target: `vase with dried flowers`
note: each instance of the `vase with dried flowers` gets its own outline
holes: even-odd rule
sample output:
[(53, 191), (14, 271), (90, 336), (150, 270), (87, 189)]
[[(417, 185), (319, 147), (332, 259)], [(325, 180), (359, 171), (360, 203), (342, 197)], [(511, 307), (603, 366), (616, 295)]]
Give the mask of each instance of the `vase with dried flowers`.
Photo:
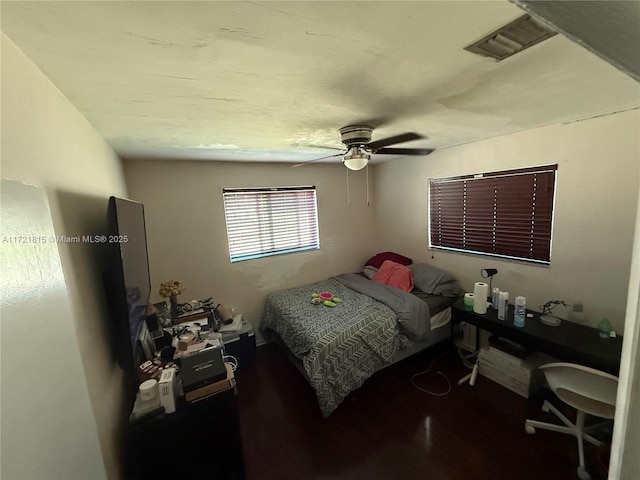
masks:
[(172, 316), (177, 315), (178, 300), (177, 297), (179, 295), (183, 292), (185, 288), (182, 282), (174, 280), (170, 280), (161, 283), (159, 294), (165, 298), (169, 298), (170, 302), (170, 309)]

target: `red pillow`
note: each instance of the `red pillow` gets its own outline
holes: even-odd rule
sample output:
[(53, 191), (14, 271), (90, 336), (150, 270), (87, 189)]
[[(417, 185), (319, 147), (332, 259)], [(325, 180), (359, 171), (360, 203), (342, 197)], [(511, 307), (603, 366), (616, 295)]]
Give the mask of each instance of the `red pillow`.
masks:
[(407, 292), (411, 292), (414, 286), (412, 273), (410, 269), (400, 264), (390, 261), (385, 261), (379, 269), (373, 278), (374, 281), (397, 288), (398, 288)]
[(398, 263), (405, 266), (412, 264), (412, 259), (393, 252), (383, 252), (375, 255), (365, 262), (365, 266), (370, 265), (376, 268), (380, 268), (384, 261), (389, 260), (393, 262)]

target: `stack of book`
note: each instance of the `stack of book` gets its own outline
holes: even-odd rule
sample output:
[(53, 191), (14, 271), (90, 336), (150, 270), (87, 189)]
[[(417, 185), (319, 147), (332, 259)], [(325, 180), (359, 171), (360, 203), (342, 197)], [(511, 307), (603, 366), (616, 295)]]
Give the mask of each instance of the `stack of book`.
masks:
[(515, 357), (493, 346), (481, 348), (478, 357), (479, 373), (522, 396), (528, 398), (544, 386), (544, 375), (537, 367), (542, 364), (552, 362), (553, 358), (538, 352), (533, 352), (522, 358)]
[(226, 377), (225, 379), (213, 382), (201, 387), (189, 391), (185, 391), (185, 400), (190, 403), (202, 400), (218, 393), (235, 387), (235, 382), (234, 373), (232, 367), (229, 363), (225, 363), (226, 373)]

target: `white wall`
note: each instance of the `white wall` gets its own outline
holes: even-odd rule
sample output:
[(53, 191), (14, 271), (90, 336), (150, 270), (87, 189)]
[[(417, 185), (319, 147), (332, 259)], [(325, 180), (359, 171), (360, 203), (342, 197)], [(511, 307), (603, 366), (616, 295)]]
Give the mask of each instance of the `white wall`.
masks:
[(640, 363), (640, 350), (639, 346), (640, 332), (640, 198), (636, 220), (636, 227), (630, 279), (623, 347), (621, 358), (620, 379), (617, 395), (616, 414), (614, 428), (609, 476), (610, 480), (621, 480), (635, 478), (640, 478), (640, 460), (637, 454), (640, 443), (640, 378), (637, 367)]
[[(340, 165), (311, 164), (294, 169), (290, 164), (267, 164), (253, 163), (132, 161), (125, 163), (125, 173), (131, 198), (142, 202), (145, 206), (153, 300), (164, 301), (157, 293), (162, 280), (177, 279), (184, 282), (186, 290), (179, 300), (184, 301), (213, 297), (215, 301), (234, 306), (257, 330), (267, 293), (323, 279), (336, 274), (361, 269), (365, 260), (374, 253), (373, 210), (366, 203), (365, 171), (349, 172), (350, 205), (347, 201), (346, 169)], [(228, 187), (290, 186), (315, 185), (317, 189), (318, 212), (321, 249), (239, 262), (230, 264), (221, 189)]]
[[(30, 60), (3, 33), (2, 38), (2, 119), (1, 171), (2, 177), (42, 186), (47, 190), (56, 235), (92, 235), (104, 232), (107, 200), (109, 195), (127, 196), (120, 160), (82, 116)], [(119, 426), (122, 420), (122, 374), (111, 354), (106, 327), (108, 320), (101, 277), (104, 261), (102, 249), (90, 244), (59, 244), (59, 249), (71, 311), (70, 315), (59, 316), (54, 320), (67, 323), (60, 329), (72, 331), (75, 338), (70, 351), (66, 348), (59, 348), (59, 357), (44, 355), (36, 349), (29, 358), (38, 368), (46, 368), (50, 362), (72, 362), (84, 372), (84, 376), (70, 375), (58, 379), (57, 388), (66, 389), (69, 384), (86, 383), (88, 397), (71, 396), (66, 405), (51, 404), (45, 412), (56, 417), (60, 409), (81, 410), (88, 400), (95, 419), (85, 426), (85, 435), (98, 432), (103, 458), (86, 458), (88, 464), (104, 463), (100, 471), (94, 471), (90, 478), (118, 478)], [(55, 465), (66, 460), (53, 457), (55, 450), (22, 451), (25, 460), (42, 466), (51, 465), (50, 475), (55, 476)], [(44, 317), (24, 319), (32, 323), (34, 334), (38, 334), (38, 325), (53, 319)], [(54, 442), (73, 442), (61, 433), (52, 432)], [(4, 437), (4, 421), (2, 451), (11, 446), (11, 437)], [(43, 392), (34, 383), (31, 395), (43, 396)], [(2, 394), (11, 389), (2, 376)], [(79, 464), (76, 471), (87, 479), (86, 470)], [(5, 357), (3, 349), (3, 367), (13, 359)], [(24, 343), (28, 348), (29, 339), (13, 339)], [(4, 338), (5, 326), (3, 322), (3, 342), (10, 340)]]
[(1, 202), (2, 241), (0, 245), (2, 269), (0, 296), (2, 300), (2, 451), (1, 477), (7, 479), (66, 478), (70, 479), (101, 478), (105, 476), (95, 422), (91, 409), (73, 326), (68, 320), (71, 316), (69, 300), (56, 243), (47, 240), (55, 235), (45, 189), (2, 179)]
[[(427, 261), (453, 273), (467, 291), (472, 291), (474, 282), (481, 281), (480, 268), (495, 266), (499, 271), (492, 284), (511, 293), (511, 299), (518, 295), (527, 296), (527, 307), (536, 310), (549, 299), (560, 299), (569, 302), (582, 301), (593, 326), (606, 316), (620, 334), (623, 330), (639, 185), (640, 111), (634, 110), (568, 124), (555, 125), (438, 151), (425, 158), (403, 158), (377, 166), (374, 180), (376, 199), (374, 204), (378, 249), (391, 249), (420, 261)], [(428, 250), (427, 207), (428, 178), (459, 175), (553, 163), (558, 163), (554, 227), (551, 265), (547, 267), (529, 265), (486, 257)], [(553, 311), (563, 317), (568, 313), (562, 306)]]

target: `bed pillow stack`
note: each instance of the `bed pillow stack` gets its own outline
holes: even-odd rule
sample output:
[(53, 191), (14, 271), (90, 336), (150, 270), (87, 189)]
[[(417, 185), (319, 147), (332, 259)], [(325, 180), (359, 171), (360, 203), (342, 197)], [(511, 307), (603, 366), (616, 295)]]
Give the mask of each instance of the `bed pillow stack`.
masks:
[(374, 277), (378, 270), (379, 269), (370, 265), (366, 265), (363, 269), (362, 272), (368, 279), (373, 280)]
[(385, 260), (373, 277), (373, 281), (381, 283), (409, 292), (413, 290), (414, 285), (413, 276), (411, 270), (405, 266), (390, 260)]
[[(463, 296), (465, 292), (451, 274), (434, 266), (423, 263), (414, 264), (412, 259), (394, 252), (381, 252), (368, 259), (365, 263), (362, 273), (369, 279), (405, 290), (409, 292), (414, 287), (425, 293), (450, 297)], [(386, 268), (382, 268), (387, 262)]]
[(379, 269), (385, 261), (390, 261), (405, 266), (412, 264), (412, 259), (394, 252), (382, 252), (373, 256), (366, 261), (362, 273), (372, 281)]
[(413, 263), (412, 259), (393, 252), (383, 252), (375, 255), (365, 262), (365, 267), (370, 266), (379, 269), (386, 260), (391, 261), (405, 266), (409, 265)]
[(451, 297), (455, 297), (464, 295), (464, 291), (458, 284), (453, 276), (447, 272), (433, 266), (423, 263), (411, 264), (408, 268), (412, 271), (415, 287), (426, 293)]

